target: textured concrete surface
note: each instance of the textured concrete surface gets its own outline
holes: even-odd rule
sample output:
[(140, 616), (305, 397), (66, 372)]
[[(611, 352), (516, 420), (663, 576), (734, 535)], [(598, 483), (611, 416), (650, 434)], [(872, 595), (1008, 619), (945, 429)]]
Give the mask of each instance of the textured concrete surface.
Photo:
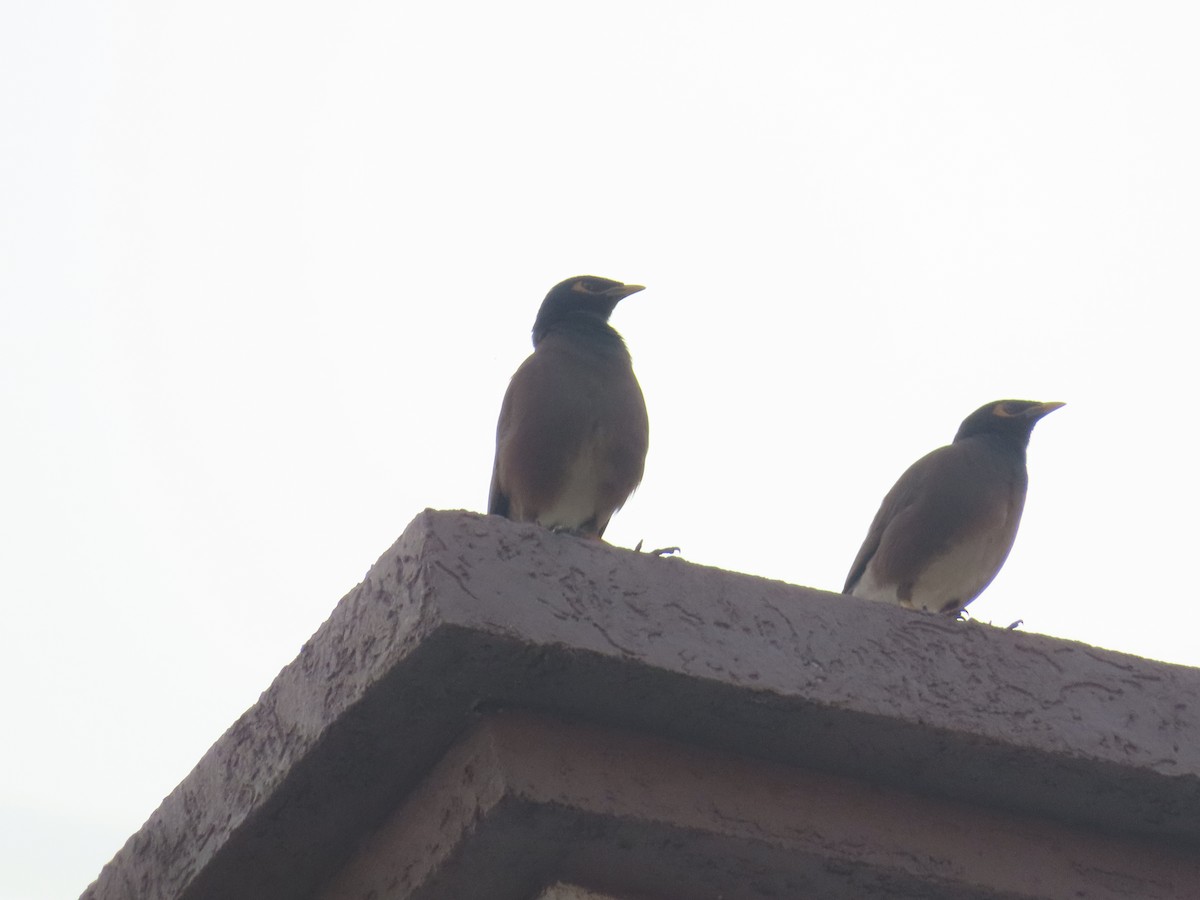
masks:
[(1164, 848), (1153, 840), (1103, 836), (1033, 816), (998, 811), (867, 784), (860, 781), (609, 729), (507, 713), (490, 717), (444, 758), (408, 801), (364, 844), (319, 900), (527, 900), (547, 878), (564, 878), (613, 896), (681, 900), (761, 900), (778, 897), (866, 900), (873, 898), (1090, 898), (1094, 900), (1155, 900), (1194, 896), (1200, 884), (1200, 856), (1185, 848)]
[(537, 896), (537, 900), (620, 900), (610, 895), (603, 895), (575, 885), (558, 883), (551, 886)]
[(1034, 635), (951, 621), (845, 597), (626, 551), (471, 513), (426, 511), (414, 521), (255, 705), (233, 725), (84, 893), (86, 898), (312, 898), (483, 713), (517, 708), (667, 738), (689, 745), (832, 773), (902, 790), (1155, 841), (1194, 852), (1200, 845), (1200, 672)]

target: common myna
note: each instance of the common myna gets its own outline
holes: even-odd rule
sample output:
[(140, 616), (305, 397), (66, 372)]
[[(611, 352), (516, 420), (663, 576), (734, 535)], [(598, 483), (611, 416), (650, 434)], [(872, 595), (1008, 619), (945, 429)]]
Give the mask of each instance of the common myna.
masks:
[(532, 330), (534, 351), (514, 373), (502, 403), (497, 429), (497, 444), (487, 512), (583, 536), (601, 538), (612, 515), (625, 503), (642, 479), (648, 446), (648, 418), (643, 396), (632, 368), (630, 355), (621, 336), (607, 322), (618, 301), (645, 288), (593, 276), (575, 276), (553, 287), (542, 302)]
[(1027, 490), (1026, 448), (1036, 421), (1065, 404), (1002, 399), (982, 406), (963, 421), (952, 443), (923, 456), (906, 471), (886, 495), (848, 575), (843, 592), (862, 598), (888, 601), (911, 608), (956, 615), (985, 589), (1001, 568), (1015, 540)]

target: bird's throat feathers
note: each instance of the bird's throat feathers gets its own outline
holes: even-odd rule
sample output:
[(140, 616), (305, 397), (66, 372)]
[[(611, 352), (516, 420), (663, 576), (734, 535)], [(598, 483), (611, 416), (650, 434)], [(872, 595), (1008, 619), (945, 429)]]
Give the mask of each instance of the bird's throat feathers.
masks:
[(569, 340), (600, 349), (619, 351), (628, 357), (628, 350), (622, 337), (608, 322), (593, 314), (581, 312), (575, 312), (542, 325), (535, 325), (533, 332), (533, 344), (535, 348), (545, 339), (550, 336), (561, 336)]
[(979, 446), (988, 448), (994, 452), (1024, 464), (1026, 457), (1030, 435), (1017, 433), (978, 432), (964, 436), (955, 437), (955, 443), (969, 441)]

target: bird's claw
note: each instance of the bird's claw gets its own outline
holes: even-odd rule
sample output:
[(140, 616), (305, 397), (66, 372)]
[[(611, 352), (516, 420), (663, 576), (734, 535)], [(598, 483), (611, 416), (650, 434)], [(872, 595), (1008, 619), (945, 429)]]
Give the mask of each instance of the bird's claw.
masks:
[[(666, 557), (680, 552), (680, 548), (676, 546), (671, 546), (648, 551), (648, 554), (659, 557)], [(639, 540), (634, 548), (634, 552), (642, 553), (643, 540)]]

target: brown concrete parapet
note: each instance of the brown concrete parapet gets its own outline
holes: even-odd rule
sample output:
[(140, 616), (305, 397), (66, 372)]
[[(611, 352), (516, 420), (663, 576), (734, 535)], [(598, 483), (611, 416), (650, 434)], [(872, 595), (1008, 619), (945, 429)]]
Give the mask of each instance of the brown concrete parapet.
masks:
[[(90, 900), (451, 897), (532, 898), (549, 884), (625, 897), (781, 897), (803, 883), (819, 897), (1200, 897), (1200, 672), (1032, 634), (964, 623), (552, 534), (539, 528), (468, 513), (427, 511), (416, 518), (263, 695), (218, 741), (84, 894)], [(390, 860), (412, 857), (409, 880), (372, 882)], [(644, 868), (643, 876), (604, 880), (598, 876), (617, 858)], [(443, 834), (437, 849), (414, 852), (422, 839), (414, 821)], [(725, 865), (728, 884), (696, 861), (704, 852)], [(523, 864), (492, 872), (506, 846)], [(478, 782), (463, 794), (462, 768), (471, 758)], [(1086, 892), (1058, 893), (1068, 883)]]

